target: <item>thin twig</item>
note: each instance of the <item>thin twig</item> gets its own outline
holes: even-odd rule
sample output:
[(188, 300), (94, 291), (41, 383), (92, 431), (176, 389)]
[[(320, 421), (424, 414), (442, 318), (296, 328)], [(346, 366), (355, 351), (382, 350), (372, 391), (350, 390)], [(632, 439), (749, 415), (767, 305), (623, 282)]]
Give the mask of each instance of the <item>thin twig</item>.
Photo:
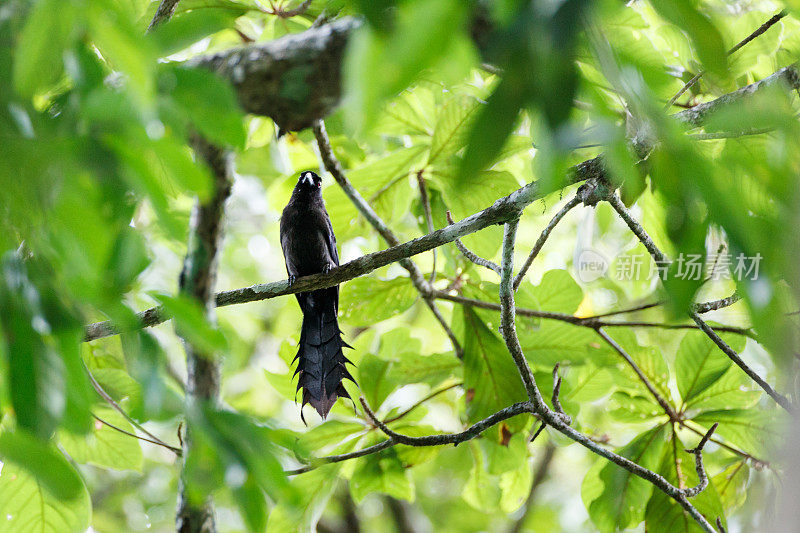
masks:
[(532, 407), (529, 402), (520, 402), (507, 407), (472, 425), (462, 432), (418, 437), (413, 437), (397, 433), (390, 429), (376, 417), (362, 396), (360, 402), (370, 422), (388, 436), (396, 443), (414, 447), (435, 446), (451, 444), (458, 444), (473, 439), (489, 428), (504, 420), (523, 413), (532, 413)]
[(147, 31), (148, 33), (152, 31), (160, 25), (168, 21), (173, 15), (180, 0), (161, 0), (158, 6), (155, 14), (148, 27)]
[(719, 533), (727, 533), (727, 529), (723, 526), (722, 521), (720, 517), (716, 517), (716, 524), (719, 531)]
[(434, 391), (424, 397), (400, 413), (390, 418), (384, 419), (383, 423), (388, 424), (404, 417), (421, 405), (439, 395), (462, 385), (464, 384), (459, 381)]
[(686, 497), (694, 497), (707, 488), (709, 482), (702, 458), (702, 451), (704, 447), (709, 440), (719, 424), (715, 422), (702, 438), (696, 448), (686, 450), (687, 453), (692, 453), (695, 457), (695, 465), (699, 480), (698, 484), (694, 487), (684, 489), (684, 493)]
[(771, 398), (788, 412), (792, 412), (794, 408), (786, 397), (773, 389), (769, 384), (741, 359), (737, 352), (730, 347), (696, 312), (691, 312), (690, 316), (700, 328), (718, 347), (724, 353), (766, 392)]
[[(479, 256), (467, 248), (460, 239), (455, 239), (453, 242), (461, 253), (471, 262), (479, 266), (482, 266), (500, 275), (500, 266), (493, 262)], [(454, 224), (450, 211), (445, 212), (447, 220), (450, 225)]]
[[(744, 39), (728, 50), (727, 55), (731, 55), (756, 38), (764, 33), (781, 19), (787, 15), (787, 11), (781, 11), (772, 17)], [(665, 107), (666, 110), (673, 105), (678, 98), (682, 95), (690, 88), (704, 75), (705, 71), (701, 70), (691, 79), (670, 99)]]
[(501, 320), (500, 331), (525, 386), (526, 392), (536, 411), (541, 412), (548, 410), (536, 383), (533, 373), (524, 355), (516, 332), (515, 319), (515, 308), (514, 293), (512, 285), (513, 269), (513, 254), (519, 219), (515, 218), (505, 224), (502, 250), (501, 275), (499, 294), (501, 305)]
[(559, 396), (562, 383), (562, 379), (558, 372), (560, 366), (557, 362), (552, 372), (553, 378), (553, 388), (551, 400), (554, 410), (559, 413), (565, 414), (564, 410), (560, 402)]
[(97, 421), (110, 428), (128, 436), (163, 447), (173, 452), (178, 456), (182, 456), (182, 449), (165, 443), (162, 441), (140, 436), (112, 424), (92, 413), (92, 415)]
[(513, 289), (516, 291), (534, 260), (541, 250), (552, 231), (569, 211), (581, 203), (581, 200), (576, 196), (570, 200), (560, 209), (546, 226), (534, 245), (530, 253), (517, 274), (513, 282)]
[[(758, 469), (770, 468), (770, 463), (762, 459), (756, 457), (744, 451), (730, 445), (712, 436), (709, 440), (732, 453), (748, 461)], [(705, 433), (687, 424), (694, 421), (690, 421), (679, 419), (678, 422), (680, 426), (702, 437)]]
[[(427, 227), (428, 233), (432, 233), (435, 229), (433, 219), (430, 201), (427, 191), (427, 189), (423, 175), (423, 170), (421, 169), (416, 174), (420, 195), (420, 200), (422, 205)], [(433, 257), (433, 262), (432, 271), (430, 275), (429, 282), (431, 284), (435, 283), (436, 275), (437, 251), (435, 247), (432, 251)]]
[(297, 7), (292, 9), (286, 10), (275, 8), (268, 11), (268, 13), (276, 16), (282, 19), (287, 19), (296, 16), (304, 14), (312, 4), (313, 0), (306, 0)]
[(166, 443), (150, 432), (125, 412), (125, 410), (113, 399), (96, 379), (88, 368), (84, 363), (84, 368), (92, 386), (101, 398), (105, 401), (125, 419), (130, 424), (148, 437), (153, 442), (167, 448), (174, 448)]

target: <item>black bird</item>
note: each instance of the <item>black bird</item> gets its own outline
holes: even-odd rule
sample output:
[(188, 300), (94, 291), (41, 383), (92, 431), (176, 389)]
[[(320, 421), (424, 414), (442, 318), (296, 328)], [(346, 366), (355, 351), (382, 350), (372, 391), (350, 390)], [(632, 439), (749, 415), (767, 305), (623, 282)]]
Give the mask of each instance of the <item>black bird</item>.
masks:
[[(344, 377), (355, 382), (344, 365), (351, 362), (343, 355), (343, 347), (353, 348), (342, 340), (337, 320), (339, 288), (335, 286), (296, 294), (303, 315), (295, 375), (299, 374), (297, 390), (303, 389), (301, 410), (306, 403), (310, 403), (324, 420), (338, 397), (350, 398), (342, 383)], [(287, 205), (283, 210), (280, 222), (280, 239), (290, 284), (299, 277), (328, 271), (339, 264), (335, 235), (321, 193), (321, 178), (312, 171), (303, 171), (300, 176)]]

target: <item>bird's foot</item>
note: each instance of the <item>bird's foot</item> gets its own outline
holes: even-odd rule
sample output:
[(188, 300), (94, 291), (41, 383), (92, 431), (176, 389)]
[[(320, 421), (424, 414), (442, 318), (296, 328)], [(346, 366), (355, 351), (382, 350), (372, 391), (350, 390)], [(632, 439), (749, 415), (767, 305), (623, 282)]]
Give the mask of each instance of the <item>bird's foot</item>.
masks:
[(294, 275), (290, 275), (292, 274), (288, 275), (288, 283), (289, 287), (293, 286), (296, 281), (297, 277)]
[(329, 273), (332, 269), (333, 268), (332, 265), (328, 264), (327, 263), (324, 267), (323, 265), (322, 273), (325, 274)]

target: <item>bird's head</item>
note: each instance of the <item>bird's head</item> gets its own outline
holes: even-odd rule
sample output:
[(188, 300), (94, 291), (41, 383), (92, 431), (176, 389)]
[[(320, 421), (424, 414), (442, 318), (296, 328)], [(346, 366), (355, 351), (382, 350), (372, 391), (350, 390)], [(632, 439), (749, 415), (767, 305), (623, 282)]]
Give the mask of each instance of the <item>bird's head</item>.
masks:
[(300, 175), (295, 189), (302, 190), (313, 191), (321, 189), (322, 178), (314, 172), (310, 171), (303, 171)]

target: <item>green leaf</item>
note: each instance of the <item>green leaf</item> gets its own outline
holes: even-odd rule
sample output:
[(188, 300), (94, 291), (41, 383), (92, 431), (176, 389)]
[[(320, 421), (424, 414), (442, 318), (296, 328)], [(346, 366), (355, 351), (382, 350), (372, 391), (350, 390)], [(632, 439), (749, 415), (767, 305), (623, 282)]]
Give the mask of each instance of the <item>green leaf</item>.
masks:
[(27, 270), (21, 260), (9, 252), (0, 263), (0, 324), (3, 333), (9, 374), (5, 377), (18, 426), (44, 439), (48, 439), (64, 414), (66, 388), (64, 363), (49, 341), (50, 326), (44, 316), (38, 291), (29, 280)]
[(143, 462), (143, 455), (139, 440), (133, 436), (136, 430), (119, 412), (107, 406), (96, 406), (93, 411), (98, 418), (130, 434), (130, 436), (110, 427), (99, 420), (95, 420), (94, 429), (89, 435), (83, 436), (63, 431), (58, 434), (57, 440), (66, 453), (76, 462), (82, 464), (91, 464), (116, 470), (133, 470), (141, 473)]
[(402, 384), (425, 383), (434, 387), (452, 377), (460, 376), (462, 365), (453, 352), (427, 355), (420, 355), (413, 353), (404, 353), (398, 356), (392, 363), (388, 372), (391, 378)]
[(326, 506), (331, 495), (337, 487), (337, 476), (341, 468), (341, 463), (324, 465), (310, 472), (294, 477), (290, 482), (295, 492), (300, 495), (300, 501), (296, 504), (283, 500), (279, 500), (276, 506), (271, 509), (268, 520), (267, 533), (284, 533), (288, 531), (302, 531), (313, 530), (316, 523)]
[(704, 15), (698, 11), (691, 0), (656, 0), (652, 4), (659, 14), (672, 23), (676, 25), (688, 34), (703, 65), (708, 69), (718, 75), (725, 75), (727, 67), (726, 51), (721, 34), (714, 24)]
[[(704, 333), (697, 331), (690, 331), (684, 336), (677, 353), (675, 363), (678, 387), (684, 402), (688, 403), (715, 383), (725, 374), (732, 364), (731, 360), (723, 353), (717, 347)], [(745, 340), (744, 336), (726, 336), (724, 340), (735, 350), (739, 352), (744, 348)]]
[[(462, 337), (464, 373), (464, 388), (466, 392), (467, 415), (470, 422), (474, 423), (506, 407), (526, 399), (525, 389), (518, 371), (504, 343), (481, 320), (470, 307), (464, 306), (461, 316), (463, 323), (460, 329), (465, 332)], [(525, 421), (521, 419), (515, 418), (507, 421), (507, 425), (519, 431)]]
[[(677, 501), (658, 490), (654, 490), (652, 496), (648, 502), (645, 513), (645, 526), (647, 531), (653, 533), (694, 532), (703, 531), (694, 519), (686, 513)], [(665, 477), (667, 481), (676, 486), (693, 487), (699, 483), (699, 478), (694, 467), (695, 457), (685, 451), (686, 446), (673, 434), (671, 441), (668, 445), (658, 473)], [(691, 499), (692, 505), (711, 523), (715, 523), (717, 517), (721, 517), (724, 526), (725, 516), (719, 496), (712, 481), (701, 493)]]
[[(242, 149), (246, 142), (246, 132), (244, 126), (244, 119), (235, 94), (230, 84), (212, 72), (201, 69), (193, 69), (170, 65), (162, 75), (162, 84), (169, 85), (170, 95), (188, 119), (191, 126), (197, 129), (208, 140), (219, 145)], [(172, 23), (163, 25), (168, 29)]]
[[(582, 486), (581, 495), (592, 521), (600, 531), (611, 532), (637, 525), (644, 517), (645, 506), (653, 490), (653, 485), (647, 481), (610, 462), (599, 459), (585, 477)], [(647, 469), (656, 470), (661, 463), (664, 447), (667, 442), (668, 432), (667, 426), (662, 425), (639, 435), (617, 453)]]
[(369, 455), (358, 464), (350, 481), (350, 487), (354, 502), (359, 503), (368, 495), (376, 492), (386, 494), (393, 497), (410, 501), (414, 501), (414, 484), (410, 474), (399, 459), (395, 450), (390, 449), (376, 454)]
[(684, 409), (690, 414), (705, 410), (745, 409), (754, 406), (763, 393), (739, 367), (731, 365), (727, 372), (711, 386), (686, 403)]
[(474, 444), (470, 443), (471, 448), (474, 461), (468, 480), (463, 489), (462, 494), (463, 499), (470, 505), (476, 509), (483, 512), (492, 513), (496, 512), (500, 504), (502, 495), (500, 487), (494, 483), (485, 468), (483, 456)]
[(78, 491), (72, 499), (65, 500), (48, 491), (37, 478), (13, 463), (4, 463), (0, 472), (0, 515), (3, 521), (3, 531), (9, 533), (29, 533), (33, 531), (72, 532), (76, 533), (84, 531), (89, 527), (92, 508), (89, 494), (81, 482)]
[(466, 138), (472, 121), (476, 115), (476, 111), (480, 108), (480, 103), (474, 97), (463, 96), (450, 99), (439, 113), (431, 141), (431, 145), (427, 165), (434, 165), (440, 161), (446, 161), (466, 144)]
[(712, 482), (718, 493), (721, 502), (724, 509), (729, 512), (738, 508), (745, 503), (747, 496), (746, 490), (750, 474), (750, 468), (743, 459), (735, 462), (713, 477)]
[(715, 422), (719, 423), (715, 435), (722, 437), (727, 443), (757, 455), (764, 451), (773, 450), (781, 445), (783, 438), (781, 430), (781, 421), (778, 414), (773, 411), (733, 409), (729, 410), (705, 411), (691, 420), (709, 428)]
[(245, 520), (249, 530), (256, 533), (265, 531), (267, 524), (267, 518), (268, 512), (266, 502), (261, 489), (255, 482), (252, 476), (248, 476), (245, 482), (240, 486), (233, 490), (233, 494)]
[(378, 410), (390, 393), (394, 391), (397, 385), (393, 380), (387, 379), (387, 375), (391, 362), (377, 357), (371, 354), (366, 354), (359, 363), (358, 368), (358, 380), (363, 394), (368, 403), (373, 410)]
[(13, 65), (13, 74), (14, 85), (19, 93), (28, 97), (54, 83), (63, 75), (64, 69), (63, 57), (65, 52), (72, 44), (74, 25), (74, 13), (71, 2), (63, 2), (59, 0), (39, 0), (33, 3), (33, 8), (26, 22), (15, 48), (16, 52)]
[(4, 431), (0, 436), (0, 459), (5, 463), (13, 463), (25, 469), (36, 478), (37, 484), (41, 483), (54, 496), (59, 499), (70, 500), (80, 497), (85, 491), (82, 479), (75, 469), (71, 466), (64, 456), (48, 444), (21, 430), (13, 431)]
[(221, 331), (213, 326), (206, 320), (204, 312), (200, 305), (193, 299), (182, 296), (174, 297), (160, 294), (154, 296), (164, 308), (168, 315), (172, 317), (176, 324), (177, 331), (201, 351), (209, 354), (224, 350), (227, 345), (225, 338)]
[(162, 24), (149, 34), (157, 43), (161, 55), (166, 56), (173, 54), (208, 36), (233, 26), (234, 20), (245, 10), (201, 9), (176, 14), (169, 20), (169, 24)]
[(341, 291), (340, 310), (343, 320), (354, 326), (369, 326), (402, 313), (408, 309), (416, 300), (418, 295), (409, 278), (400, 276), (389, 280), (382, 280), (371, 277), (361, 277), (348, 282)]

